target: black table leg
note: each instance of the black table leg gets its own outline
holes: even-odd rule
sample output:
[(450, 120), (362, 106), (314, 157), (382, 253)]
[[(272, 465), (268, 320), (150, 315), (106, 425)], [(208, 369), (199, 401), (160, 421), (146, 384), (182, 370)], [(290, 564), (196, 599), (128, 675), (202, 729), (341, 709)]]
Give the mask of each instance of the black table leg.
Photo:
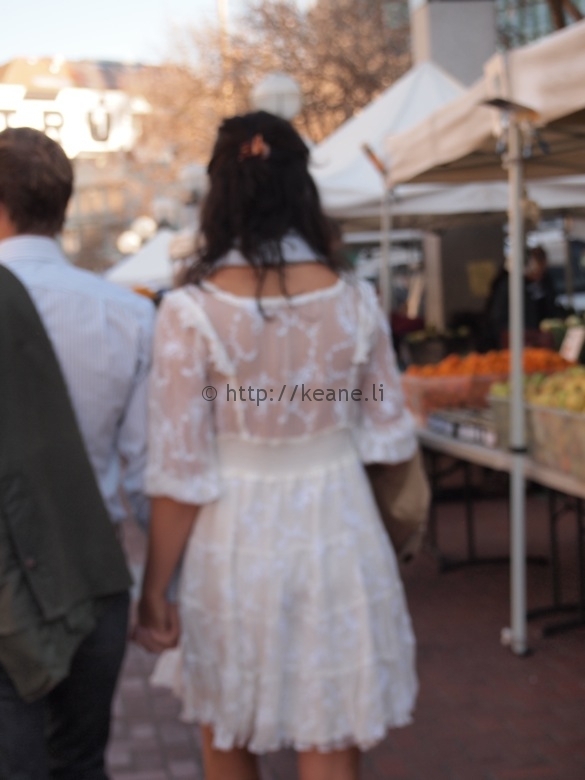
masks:
[[(576, 627), (585, 626), (585, 525), (582, 499), (576, 498), (570, 501), (565, 496), (560, 508), (558, 504), (559, 494), (553, 490), (549, 490), (549, 517), (551, 556), (551, 570), (552, 602), (550, 606), (530, 610), (527, 615), (529, 620), (541, 617), (567, 612), (578, 612), (578, 617), (573, 620), (545, 625), (542, 630), (543, 636), (550, 636)], [(562, 592), (561, 571), (558, 537), (558, 523), (560, 518), (568, 513), (573, 513), (576, 521), (577, 543), (577, 560), (579, 584), (579, 595), (577, 603), (563, 602)]]

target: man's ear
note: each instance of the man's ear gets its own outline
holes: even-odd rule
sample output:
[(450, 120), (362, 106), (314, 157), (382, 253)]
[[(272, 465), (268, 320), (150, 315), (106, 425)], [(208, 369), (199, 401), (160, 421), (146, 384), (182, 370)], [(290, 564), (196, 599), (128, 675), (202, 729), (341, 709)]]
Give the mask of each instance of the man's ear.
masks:
[(16, 226), (11, 218), (5, 205), (0, 200), (0, 241), (17, 235), (18, 233)]

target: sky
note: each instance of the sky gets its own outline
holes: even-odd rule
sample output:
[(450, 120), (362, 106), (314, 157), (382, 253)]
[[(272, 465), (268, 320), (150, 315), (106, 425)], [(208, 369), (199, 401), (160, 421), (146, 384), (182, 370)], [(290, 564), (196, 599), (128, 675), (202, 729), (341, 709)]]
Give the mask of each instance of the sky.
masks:
[[(61, 55), (68, 59), (106, 59), (133, 62), (157, 63), (171, 54), (171, 30), (174, 25), (196, 25), (205, 21), (218, 22), (218, 0), (0, 0), (0, 8), (4, 9), (0, 32), (0, 64), (16, 57), (36, 57)], [(242, 8), (243, 0), (227, 0), (231, 21)]]

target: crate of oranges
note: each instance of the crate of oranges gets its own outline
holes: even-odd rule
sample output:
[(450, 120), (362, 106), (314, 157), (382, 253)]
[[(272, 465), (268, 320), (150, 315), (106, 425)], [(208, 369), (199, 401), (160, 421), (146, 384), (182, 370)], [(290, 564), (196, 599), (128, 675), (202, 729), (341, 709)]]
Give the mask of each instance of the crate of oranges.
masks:
[[(451, 354), (438, 363), (419, 366), (410, 366), (403, 375), (402, 380), (407, 403), (419, 422), (424, 423), (429, 412), (445, 408), (487, 408), (490, 386), (495, 382), (503, 381), (509, 376), (510, 356), (509, 350), (500, 350), (484, 353), (473, 352), (463, 356)], [(552, 373), (565, 368), (570, 364), (555, 351), (544, 348), (525, 348), (523, 355), (524, 372), (528, 374), (537, 373)]]

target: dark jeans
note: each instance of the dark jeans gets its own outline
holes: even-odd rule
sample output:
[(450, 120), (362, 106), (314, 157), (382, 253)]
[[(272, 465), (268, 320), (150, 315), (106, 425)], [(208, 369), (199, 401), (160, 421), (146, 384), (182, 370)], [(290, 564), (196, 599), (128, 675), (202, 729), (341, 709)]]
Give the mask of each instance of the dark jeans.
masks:
[(95, 630), (83, 641), (74, 658), (70, 675), (44, 698), (32, 703), (26, 703), (19, 696), (4, 670), (0, 666), (0, 780), (107, 780), (104, 757), (109, 735), (112, 701), (125, 650), (128, 626), (129, 594), (123, 593), (108, 598)]

